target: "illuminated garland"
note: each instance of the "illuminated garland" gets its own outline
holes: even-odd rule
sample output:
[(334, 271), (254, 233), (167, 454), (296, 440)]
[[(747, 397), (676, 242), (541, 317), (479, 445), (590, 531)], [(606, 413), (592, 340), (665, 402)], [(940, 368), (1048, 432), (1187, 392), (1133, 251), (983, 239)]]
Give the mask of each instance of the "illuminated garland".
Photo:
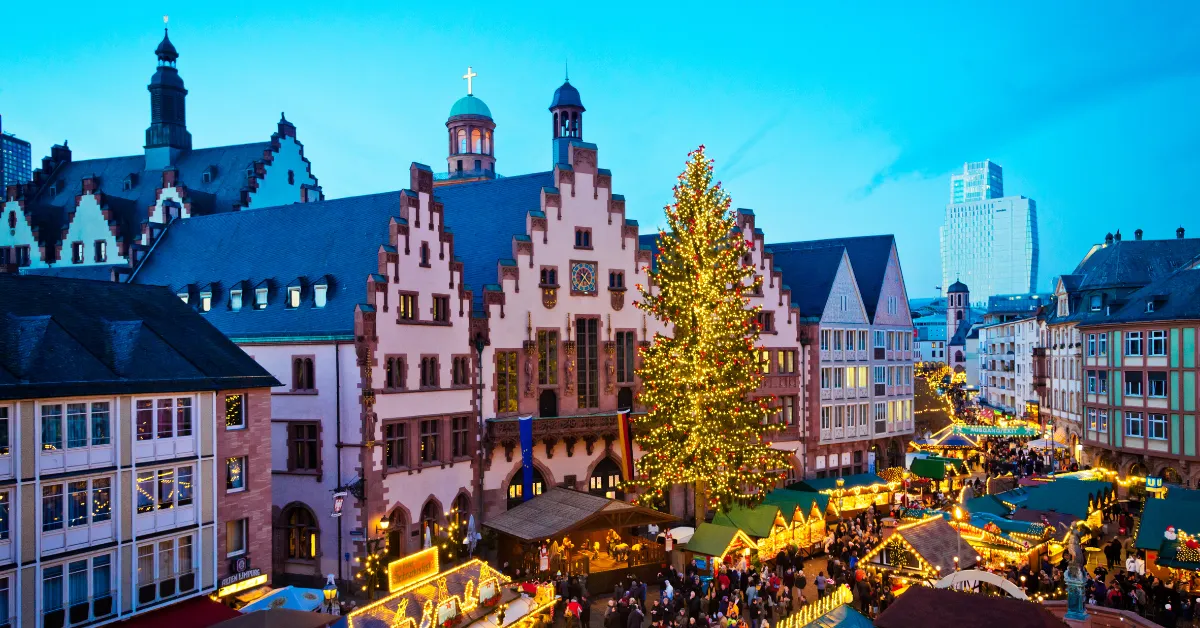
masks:
[(779, 621), (776, 628), (803, 628), (843, 605), (853, 603), (853, 595), (848, 586), (843, 584), (832, 590), (829, 594), (802, 607), (795, 613)]
[(707, 496), (709, 507), (724, 511), (734, 504), (754, 505), (760, 502), (788, 468), (786, 453), (772, 449), (763, 436), (776, 426), (764, 424), (774, 398), (750, 399), (762, 381), (761, 347), (757, 347), (760, 329), (756, 319), (762, 306), (751, 306), (747, 292), (758, 293), (763, 280), (744, 259), (755, 246), (740, 235), (729, 198), (718, 183), (713, 184), (712, 165), (701, 148), (689, 154), (689, 161), (674, 190), (675, 202), (665, 208), (669, 230), (659, 232), (657, 266), (646, 268), (650, 283), (636, 285), (641, 297), (635, 305), (672, 328), (672, 338), (659, 335), (641, 353), (644, 362), (638, 373), (645, 385), (639, 399), (649, 412), (639, 422), (638, 443), (644, 452), (630, 487), (640, 490), (639, 502), (648, 505), (661, 504), (667, 491), (675, 484), (702, 483), (699, 494)]

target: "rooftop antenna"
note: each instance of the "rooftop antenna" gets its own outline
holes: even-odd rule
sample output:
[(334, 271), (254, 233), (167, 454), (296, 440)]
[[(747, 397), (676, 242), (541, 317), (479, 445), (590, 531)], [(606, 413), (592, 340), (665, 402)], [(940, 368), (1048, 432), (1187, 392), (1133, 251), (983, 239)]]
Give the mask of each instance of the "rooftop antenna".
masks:
[(565, 82), (569, 82), (569, 72), (568, 61), (564, 60), (564, 68)]

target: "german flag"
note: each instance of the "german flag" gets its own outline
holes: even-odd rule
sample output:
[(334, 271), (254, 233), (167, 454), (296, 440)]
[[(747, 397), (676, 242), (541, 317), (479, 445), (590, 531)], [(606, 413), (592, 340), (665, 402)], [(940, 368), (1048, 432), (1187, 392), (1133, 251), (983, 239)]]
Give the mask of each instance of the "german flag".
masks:
[(619, 443), (621, 458), (621, 470), (625, 480), (631, 482), (634, 478), (633, 449), (633, 438), (631, 416), (629, 410), (623, 410), (617, 414), (619, 434)]

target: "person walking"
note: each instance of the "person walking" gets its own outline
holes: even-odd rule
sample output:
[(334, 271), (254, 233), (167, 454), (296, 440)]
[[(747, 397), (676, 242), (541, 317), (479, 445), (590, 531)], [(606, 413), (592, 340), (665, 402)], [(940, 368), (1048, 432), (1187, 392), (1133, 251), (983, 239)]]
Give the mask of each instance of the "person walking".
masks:
[(822, 599), (824, 597), (827, 584), (827, 579), (826, 579), (823, 571), (820, 571), (817, 576), (815, 580), (817, 590), (818, 594), (818, 599)]

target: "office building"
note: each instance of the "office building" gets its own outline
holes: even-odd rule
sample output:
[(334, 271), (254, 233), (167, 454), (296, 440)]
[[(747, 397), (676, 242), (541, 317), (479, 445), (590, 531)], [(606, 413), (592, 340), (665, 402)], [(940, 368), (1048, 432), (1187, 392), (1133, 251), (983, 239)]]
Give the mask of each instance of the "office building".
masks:
[(989, 296), (1000, 294), (1032, 293), (1037, 284), (1039, 249), (1037, 207), (1034, 200), (1021, 196), (1014, 196), (946, 205), (945, 223), (940, 230), (943, 287), (958, 281), (970, 284), (973, 303), (986, 303)]
[(20, 139), (10, 133), (4, 133), (2, 119), (0, 119), (0, 189), (10, 185), (21, 185), (31, 180), (31, 146), (29, 142)]
[(966, 203), (1003, 197), (1003, 176), (1001, 166), (988, 160), (980, 162), (969, 162), (964, 164), (962, 173), (951, 175), (951, 204)]

